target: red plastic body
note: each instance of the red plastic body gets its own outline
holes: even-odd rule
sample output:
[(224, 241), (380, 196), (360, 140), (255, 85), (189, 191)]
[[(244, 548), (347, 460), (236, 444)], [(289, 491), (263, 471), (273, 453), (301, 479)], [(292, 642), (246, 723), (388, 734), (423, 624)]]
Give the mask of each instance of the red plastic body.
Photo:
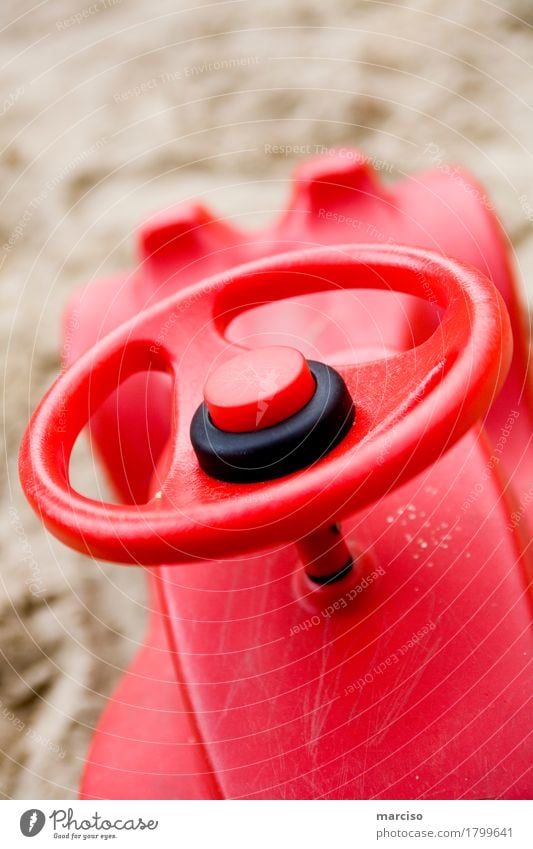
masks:
[[(411, 392), (415, 402), (405, 417), (408, 435), (383, 436), (359, 467), (374, 470), (372, 485), (363, 477), (347, 479), (354, 466), (337, 466), (336, 490), (350, 506), (335, 504), (333, 512), (309, 504), (328, 481), (307, 470), (283, 489), (275, 483), (273, 508), (276, 531), (267, 548), (247, 556), (232, 542), (233, 559), (151, 569), (155, 611), (147, 643), (105, 714), (90, 754), (82, 792), (85, 797), (428, 798), (522, 797), (531, 791), (528, 700), (532, 686), (526, 670), (531, 650), (526, 544), (529, 533), (524, 484), (532, 478), (530, 399), (526, 389), (527, 351), (501, 236), (479, 193), (468, 192), (448, 175), (437, 171), (384, 191), (366, 167), (341, 160), (308, 164), (297, 180), (292, 207), (270, 231), (245, 236), (195, 210), (149, 226), (142, 235), (143, 264), (133, 277), (91, 286), (71, 304), (67, 325), (83, 317), (71, 354), (73, 361), (106, 331), (187, 282), (252, 257), (309, 244), (351, 241), (373, 227), (387, 241), (422, 245), (473, 263), (494, 281), (507, 302), (516, 342), (511, 372), (483, 430), (474, 422), (489, 405), (502, 379), (508, 348), (503, 311), (500, 327), (487, 330), (498, 344), (484, 348), (482, 364), (472, 358), (475, 321), (483, 302), (453, 304), (455, 289), (436, 298), (444, 309), (444, 334), (433, 312), (417, 302), (388, 296), (388, 304), (363, 291), (357, 303), (326, 293), (293, 301), (242, 316), (222, 329), (231, 342), (249, 345), (251, 335), (263, 344), (295, 344), (309, 356), (350, 365), (355, 401), (390, 375), (391, 359), (402, 364), (382, 420)], [(162, 452), (171, 432), (170, 386), (165, 377), (131, 377), (91, 420), (91, 428), (119, 494), (126, 501), (146, 502), (157, 457), (159, 469), (153, 491), (168, 477), (169, 457)], [(341, 514), (349, 547), (358, 554), (358, 567), (345, 583), (319, 589), (304, 576), (298, 551), (279, 523), (279, 503), (296, 505), (302, 514), (292, 539)], [(421, 394), (415, 387), (437, 364), (445, 348), (454, 354), (445, 377), (459, 376), (453, 391)], [(168, 332), (168, 305), (135, 322), (155, 348), (164, 348), (155, 326)], [(121, 556), (108, 532), (101, 550), (84, 527), (84, 545), (104, 556)], [(184, 556), (213, 554), (203, 534)], [(416, 412), (435, 394), (442, 400), (421, 421)], [(190, 310), (207, 301), (189, 295), (172, 303)], [(126, 348), (121, 330), (100, 352)], [(134, 549), (146, 563), (157, 560), (152, 538), (148, 550)], [(227, 504), (215, 523), (214, 546), (228, 517)], [(407, 268), (397, 261), (398, 288), (406, 291)], [(374, 249), (373, 262), (384, 255), (401, 258), (406, 252)], [(117, 370), (110, 369), (111, 379), (101, 390), (102, 398), (116, 382)], [(460, 441), (441, 457), (447, 436)], [(431, 357), (417, 360), (413, 352), (430, 349)], [(209, 365), (196, 351), (190, 363)], [(111, 305), (102, 326), (102, 300)], [(335, 477), (335, 456), (324, 466)], [(194, 374), (199, 392), (206, 373)], [(402, 477), (407, 456), (417, 458)], [(112, 524), (122, 508), (109, 508)], [(313, 329), (312, 312), (324, 322)], [(435, 429), (420, 447), (428, 425)], [(249, 516), (249, 504), (234, 514)], [(460, 386), (468, 389), (461, 407)], [(80, 426), (89, 410), (79, 410)], [(443, 282), (437, 273), (432, 291)]]

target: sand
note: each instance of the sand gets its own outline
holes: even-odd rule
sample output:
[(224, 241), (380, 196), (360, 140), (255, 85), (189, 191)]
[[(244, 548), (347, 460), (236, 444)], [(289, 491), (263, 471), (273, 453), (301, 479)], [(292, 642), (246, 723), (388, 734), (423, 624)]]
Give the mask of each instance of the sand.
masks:
[[(74, 798), (85, 753), (102, 707), (140, 643), (147, 618), (142, 571), (89, 561), (65, 548), (45, 533), (21, 494), (17, 474), (18, 445), (31, 410), (59, 370), (59, 324), (63, 303), (77, 285), (133, 263), (135, 228), (150, 212), (194, 196), (244, 227), (266, 222), (284, 205), (290, 170), (314, 146), (358, 146), (377, 161), (386, 180), (449, 160), (464, 164), (487, 186), (511, 240), (519, 272), (525, 281), (533, 264), (533, 190), (531, 96), (532, 5), (528, 0), (511, 0), (502, 6), (482, 0), (439, 2), (299, 2), (234, 0), (203, 5), (169, 0), (50, 0), (33, 4), (26, 0), (4, 0), (0, 8), (2, 80), (0, 107), (2, 213), (0, 232), (4, 463), (2, 467), (0, 618), (0, 792), (5, 798)], [(90, 453), (84, 448), (76, 458), (76, 481), (89, 492), (95, 477)]]

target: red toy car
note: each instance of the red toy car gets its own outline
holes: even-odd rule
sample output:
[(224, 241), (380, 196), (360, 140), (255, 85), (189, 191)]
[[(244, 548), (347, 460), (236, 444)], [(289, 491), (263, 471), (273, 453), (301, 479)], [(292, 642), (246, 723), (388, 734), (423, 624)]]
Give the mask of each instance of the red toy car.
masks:
[[(69, 366), (37, 408), (22, 444), (20, 470), (25, 493), (48, 528), (66, 543), (99, 558), (145, 565), (150, 587), (152, 616), (146, 642), (103, 715), (88, 757), (81, 798), (525, 798), (530, 794), (531, 599), (528, 593), (533, 513), (532, 404), (528, 371), (529, 343), (507, 257), (504, 237), (480, 187), (460, 169), (437, 169), (384, 188), (363, 155), (316, 157), (296, 171), (290, 206), (275, 224), (263, 231), (240, 231), (193, 204), (151, 220), (141, 231), (138, 269), (88, 286), (73, 297), (66, 312)], [(86, 423), (121, 503), (104, 504), (77, 493), (69, 484), (69, 457), (76, 438)]]

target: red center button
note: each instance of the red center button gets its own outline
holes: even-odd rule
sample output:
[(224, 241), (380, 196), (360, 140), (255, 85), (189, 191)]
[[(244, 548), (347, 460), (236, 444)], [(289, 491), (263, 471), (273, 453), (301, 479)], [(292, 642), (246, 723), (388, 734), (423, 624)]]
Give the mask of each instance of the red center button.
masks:
[(212, 420), (219, 429), (230, 432), (257, 431), (277, 424), (285, 420), (303, 408), (313, 396), (316, 387), (314, 378), (304, 357), (297, 349), (281, 346), (270, 346), (245, 352), (236, 356), (216, 369), (207, 380), (204, 390), (204, 399)]

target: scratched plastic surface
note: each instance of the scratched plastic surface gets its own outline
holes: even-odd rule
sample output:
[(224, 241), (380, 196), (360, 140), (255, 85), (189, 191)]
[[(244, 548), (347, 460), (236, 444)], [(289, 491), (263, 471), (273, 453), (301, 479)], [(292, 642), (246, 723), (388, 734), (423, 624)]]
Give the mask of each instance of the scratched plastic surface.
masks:
[(165, 595), (189, 693), (224, 797), (283, 798), (523, 798), (531, 790), (528, 734), (531, 643), (527, 581), (517, 539), (507, 531), (508, 516), (498, 481), (492, 478), (466, 515), (460, 507), (478, 481), (490, 457), (474, 433), (468, 435), (434, 468), (344, 525), (351, 545), (360, 552), (360, 570), (352, 578), (324, 590), (314, 590), (303, 579), (295, 549), (262, 554), (239, 565), (222, 562), (205, 567), (164, 567), (161, 580), (175, 587)]

